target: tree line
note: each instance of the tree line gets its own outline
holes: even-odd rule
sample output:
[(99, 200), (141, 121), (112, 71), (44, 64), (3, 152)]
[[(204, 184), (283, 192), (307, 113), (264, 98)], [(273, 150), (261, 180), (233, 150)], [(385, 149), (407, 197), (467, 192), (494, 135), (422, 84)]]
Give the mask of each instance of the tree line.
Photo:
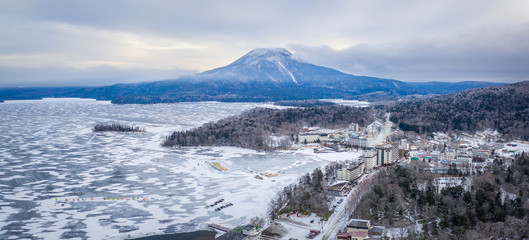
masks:
[(136, 126), (129, 126), (113, 123), (115, 124), (98, 124), (93, 127), (93, 132), (105, 132), (109, 131), (120, 132), (145, 132), (145, 128), (143, 128)]

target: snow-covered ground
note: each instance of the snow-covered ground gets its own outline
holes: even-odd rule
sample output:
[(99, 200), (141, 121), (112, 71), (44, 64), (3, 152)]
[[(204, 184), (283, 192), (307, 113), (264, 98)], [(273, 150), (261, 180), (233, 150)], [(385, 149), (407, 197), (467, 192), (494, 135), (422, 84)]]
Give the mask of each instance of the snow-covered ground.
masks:
[(321, 99), (322, 101), (326, 101), (331, 102), (342, 105), (356, 107), (366, 107), (370, 106), (370, 103), (366, 101), (351, 100), (337, 99)]
[[(324, 153), (314, 153), (311, 148), (269, 153), (229, 147), (177, 148), (166, 149), (159, 146), (164, 138), (173, 131), (193, 128), (210, 121), (214, 121), (254, 107), (275, 107), (269, 104), (247, 103), (225, 103), (209, 102), (147, 105), (115, 105), (105, 102), (91, 100), (57, 99), (38, 101), (10, 101), (0, 105), (0, 193), (0, 239), (21, 238), (66, 239), (77, 238), (100, 239), (120, 239), (155, 234), (185, 232), (203, 228), (206, 223), (215, 223), (231, 227), (246, 223), (254, 216), (265, 216), (268, 203), (275, 193), (305, 173), (326, 165), (329, 161), (350, 160), (359, 157), (362, 152)], [(148, 133), (92, 133), (91, 127), (98, 123), (108, 123), (113, 122), (145, 127)], [(229, 170), (221, 172), (212, 168), (206, 161), (215, 161)], [(258, 174), (264, 172), (280, 173), (274, 177), (254, 178)], [(214, 209), (229, 202), (234, 204), (219, 211)], [(206, 207), (223, 198), (223, 202), (213, 207)]]
[[(282, 235), (281, 239), (306, 239), (311, 230), (319, 230), (320, 234), (313, 238), (314, 240), (329, 239), (334, 238), (339, 231), (346, 227), (350, 216), (360, 201), (363, 194), (356, 186), (354, 189), (345, 196), (340, 196), (334, 197), (333, 202), (336, 207), (333, 213), (326, 222), (319, 217), (313, 214), (311, 215), (304, 215), (304, 213), (296, 213), (282, 214), (275, 222), (285, 228), (287, 232)], [(359, 183), (361, 184), (374, 176), (376, 172), (368, 175), (364, 175), (359, 179)], [(340, 200), (340, 204), (336, 203)]]
[[(317, 230), (321, 231), (323, 226), (324, 222), (320, 221), (320, 218), (314, 214), (310, 215), (299, 214), (287, 216), (286, 214), (282, 214), (276, 222), (282, 225), (288, 232), (283, 236), (279, 239), (285, 239), (285, 240), (293, 238), (296, 239), (306, 239), (310, 232), (310, 230)], [(313, 239), (320, 240), (323, 234), (319, 234)]]
[[(502, 149), (506, 149), (509, 152), (504, 152), (498, 153), (502, 156), (507, 157), (514, 157), (514, 155), (519, 154), (523, 153), (521, 152), (529, 153), (529, 144), (516, 141), (511, 141), (513, 142), (506, 143), (504, 144), (504, 148)], [(513, 146), (511, 145), (515, 145), (517, 146)], [(510, 144), (511, 146), (508, 146)]]

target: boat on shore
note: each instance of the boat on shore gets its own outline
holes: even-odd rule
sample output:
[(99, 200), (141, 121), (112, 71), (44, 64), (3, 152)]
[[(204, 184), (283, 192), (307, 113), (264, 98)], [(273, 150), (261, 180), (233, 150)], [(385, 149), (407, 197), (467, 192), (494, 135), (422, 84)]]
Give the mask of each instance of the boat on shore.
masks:
[(228, 169), (224, 167), (217, 162), (207, 162), (211, 167), (217, 170), (222, 171), (227, 171)]

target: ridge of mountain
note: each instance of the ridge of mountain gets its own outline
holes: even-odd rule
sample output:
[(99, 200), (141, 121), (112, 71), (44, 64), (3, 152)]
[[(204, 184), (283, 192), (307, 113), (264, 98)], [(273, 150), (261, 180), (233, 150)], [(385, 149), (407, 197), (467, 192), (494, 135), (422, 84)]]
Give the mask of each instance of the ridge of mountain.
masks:
[(238, 101), (249, 102), (335, 98), (358, 99), (365, 95), (371, 100), (376, 99), (389, 99), (396, 100), (402, 96), (414, 94), (445, 94), (472, 88), (499, 84), (486, 82), (446, 83), (434, 82), (418, 83), (404, 82), (396, 80), (347, 74), (334, 69), (307, 63), (294, 59), (292, 53), (282, 48), (256, 48), (228, 65), (192, 75), (170, 80), (128, 84), (117, 84), (109, 86), (71, 89), (68, 91), (49, 88), (45, 91), (34, 91), (30, 88), (5, 91), (0, 89), (0, 99), (30, 99), (46, 97), (76, 97), (95, 98), (101, 100), (110, 100), (114, 103), (122, 104), (133, 103), (162, 103), (192, 101)]
[(529, 81), (501, 86), (490, 86), (477, 89), (472, 89), (447, 95), (443, 95), (427, 99), (419, 99), (407, 101), (400, 101), (394, 106), (390, 108), (391, 116), (391, 120), (399, 125), (400, 128), (407, 131), (426, 132), (446, 132), (455, 131), (474, 132), (484, 130), (488, 128), (497, 130), (509, 139), (520, 137), (523, 139), (529, 140), (529, 96)]

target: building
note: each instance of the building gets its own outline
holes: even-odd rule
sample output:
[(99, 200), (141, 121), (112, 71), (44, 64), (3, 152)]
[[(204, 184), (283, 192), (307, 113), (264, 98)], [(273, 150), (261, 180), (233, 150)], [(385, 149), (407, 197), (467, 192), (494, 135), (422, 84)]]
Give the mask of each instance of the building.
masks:
[(254, 225), (247, 225), (243, 226), (240, 226), (235, 228), (216, 238), (214, 239), (217, 240), (260, 240), (261, 238), (261, 234)]
[(351, 124), (350, 125), (350, 131), (357, 132), (361, 131), (360, 130), (360, 128), (358, 124), (357, 123), (353, 123)]
[(242, 228), (242, 233), (247, 236), (246, 240), (257, 240), (261, 239), (261, 234), (254, 225), (249, 225), (251, 224), (244, 226), (243, 230)]
[(386, 236), (386, 230), (384, 226), (371, 226), (370, 220), (356, 219), (351, 219), (347, 225), (347, 227), (344, 232), (339, 232), (336, 236), (336, 240), (354, 240), (375, 239), (380, 239)]
[(406, 139), (401, 139), (399, 146), (399, 149), (406, 150), (404, 151), (409, 151), (410, 149), (410, 145), (407, 141)]
[(398, 160), (399, 152), (398, 145), (394, 144), (386, 144), (384, 145), (380, 145), (376, 147), (377, 155), (377, 161), (376, 165), (379, 166), (385, 165), (387, 164), (391, 164), (397, 161)]
[(369, 220), (357, 219), (351, 219), (347, 225), (347, 231), (348, 233), (352, 232), (356, 232), (361, 231), (367, 233), (371, 227), (371, 224)]
[(472, 157), (471, 157), (467, 155), (457, 155), (455, 159), (455, 160), (457, 163), (455, 164), (460, 163), (457, 165), (462, 164), (471, 164), (472, 162)]
[(354, 232), (339, 233), (336, 235), (336, 239), (339, 240), (361, 240), (368, 239), (368, 233), (366, 232), (361, 231), (358, 231)]
[(365, 171), (369, 171), (373, 169), (376, 165), (377, 159), (377, 152), (375, 151), (364, 151), (362, 157), (363, 155), (364, 163), (364, 169)]
[(364, 172), (364, 166), (365, 166), (363, 162), (358, 161), (349, 165), (345, 164), (341, 167), (343, 168), (337, 170), (337, 178), (338, 180), (347, 181), (351, 181), (356, 179), (360, 177)]
[(473, 157), (478, 157), (485, 158), (485, 159), (489, 157), (491, 154), (491, 150), (487, 149), (475, 149), (475, 147), (472, 151)]
[(450, 187), (460, 186), (462, 183), (462, 178), (460, 177), (437, 177), (439, 178), (434, 178), (433, 181), (434, 184), (437, 188), (439, 193), (443, 189)]
[(373, 226), (369, 229), (368, 234), (370, 236), (385, 236), (386, 230), (384, 226)]
[(328, 141), (329, 139), (328, 133), (318, 132), (309, 132), (305, 133), (302, 133), (298, 134), (298, 143), (312, 143), (319, 142)]
[(455, 150), (453, 149), (449, 149), (445, 151), (444, 156), (445, 159), (455, 159), (457, 155)]
[(368, 136), (354, 136), (349, 139), (349, 143), (352, 147), (353, 146), (364, 148), (367, 148), (371, 146), (372, 142), (372, 138)]
[(245, 240), (247, 239), (247, 235), (246, 235), (239, 233), (232, 232), (228, 232), (214, 239), (217, 240)]
[(336, 196), (344, 196), (347, 192), (349, 190), (347, 186), (347, 182), (342, 182), (333, 185), (329, 187), (328, 188), (327, 190), (329, 194)]

